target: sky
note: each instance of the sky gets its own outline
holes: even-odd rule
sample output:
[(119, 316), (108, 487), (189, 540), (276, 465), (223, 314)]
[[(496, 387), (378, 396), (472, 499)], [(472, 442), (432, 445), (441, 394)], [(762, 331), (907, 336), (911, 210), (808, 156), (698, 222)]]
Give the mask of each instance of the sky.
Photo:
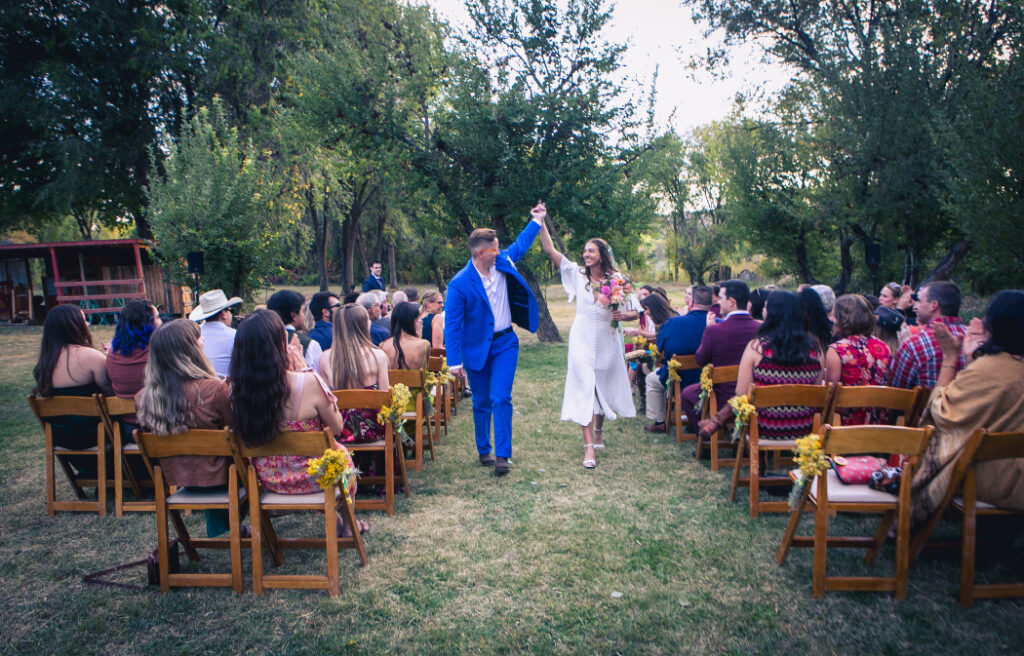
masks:
[[(770, 94), (780, 89), (789, 77), (781, 66), (762, 62), (759, 50), (754, 45), (730, 51), (731, 61), (723, 76), (689, 68), (690, 60), (718, 43), (713, 36), (710, 40), (704, 36), (704, 27), (695, 23), (688, 8), (683, 8), (677, 0), (618, 0), (605, 36), (609, 41), (628, 44), (628, 48), (623, 58), (623, 85), (645, 111), (650, 82), (657, 66), (658, 82), (655, 116), (659, 128), (672, 128), (682, 135), (696, 127), (728, 116), (738, 92), (750, 97), (760, 86)], [(423, 0), (440, 16), (456, 27), (469, 23), (463, 0)]]

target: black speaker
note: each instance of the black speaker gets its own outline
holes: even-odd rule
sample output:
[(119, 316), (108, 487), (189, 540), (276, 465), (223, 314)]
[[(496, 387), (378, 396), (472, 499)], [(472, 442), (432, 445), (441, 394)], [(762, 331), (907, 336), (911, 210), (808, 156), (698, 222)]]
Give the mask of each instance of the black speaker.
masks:
[(868, 268), (875, 268), (881, 266), (881, 245), (876, 242), (872, 242), (865, 245), (865, 261)]
[(204, 267), (203, 252), (188, 252), (186, 256), (187, 260), (187, 272), (190, 274), (204, 275)]

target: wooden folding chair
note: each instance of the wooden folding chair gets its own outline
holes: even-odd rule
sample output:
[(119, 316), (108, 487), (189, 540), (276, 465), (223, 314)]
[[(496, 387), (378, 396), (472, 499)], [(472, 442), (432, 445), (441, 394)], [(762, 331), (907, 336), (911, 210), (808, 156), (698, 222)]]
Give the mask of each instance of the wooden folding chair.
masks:
[[(134, 399), (127, 399), (116, 397), (110, 397), (100, 394), (96, 398), (107, 436), (113, 448), (113, 479), (115, 506), (115, 513), (117, 517), (123, 516), (124, 512), (155, 512), (155, 501), (145, 501), (142, 487), (152, 487), (152, 471), (148, 472), (151, 479), (139, 481), (130, 466), (129, 457), (138, 458), (143, 462), (138, 445), (130, 441), (126, 443), (121, 428), (120, 418), (135, 413)], [(124, 502), (124, 485), (126, 480), (137, 500), (130, 502)]]
[[(932, 427), (917, 428), (869, 425), (834, 428), (826, 424), (822, 437), (822, 451), (832, 456), (885, 453), (910, 454), (903, 471), (897, 496), (872, 489), (867, 485), (843, 484), (831, 469), (806, 485), (801, 493), (797, 508), (792, 510), (777, 556), (778, 565), (783, 563), (791, 546), (814, 547), (812, 597), (819, 598), (828, 590), (892, 591), (898, 600), (906, 597), (910, 545), (909, 532), (912, 473), (931, 436)], [(826, 554), (829, 547), (867, 548), (866, 562), (873, 563), (894, 518), (897, 522), (897, 543), (894, 577), (826, 577)], [(838, 512), (874, 513), (883, 515), (874, 537), (828, 537), (829, 518)], [(795, 536), (803, 512), (808, 502), (815, 506), (815, 536)], [(794, 470), (790, 476), (795, 482), (799, 472)]]
[[(891, 411), (898, 414), (891, 425), (904, 426), (915, 426), (917, 417), (915, 412), (919, 405), (919, 398), (923, 391), (921, 387), (909, 389), (880, 386), (844, 386), (840, 383), (835, 383), (832, 403), (832, 407), (828, 414), (829, 423), (833, 426), (843, 425), (840, 410), (860, 408), (871, 408)], [(877, 424), (882, 422), (870, 422)]]
[[(156, 515), (161, 592), (167, 593), (170, 587), (206, 586), (231, 587), (235, 593), (241, 593), (243, 588), (241, 553), (242, 546), (251, 544), (249, 538), (242, 538), (240, 531), (240, 504), (246, 500), (246, 491), (239, 488), (236, 466), (230, 463), (226, 492), (198, 491), (182, 488), (172, 494), (158, 459), (182, 456), (212, 456), (233, 457), (229, 430), (193, 430), (164, 436), (135, 430), (135, 438), (141, 453), (153, 475), (156, 500)], [(167, 524), (169, 519), (174, 526), (179, 539), (191, 561), (199, 561), (197, 548), (228, 548), (230, 552), (231, 573), (170, 573), (169, 568), (169, 533)], [(190, 535), (179, 513), (188, 510), (227, 510), (229, 517), (229, 538), (195, 538)]]
[(973, 606), (974, 599), (1024, 597), (1024, 582), (980, 584), (975, 583), (977, 517), (1003, 517), (1024, 515), (1021, 511), (1006, 510), (978, 500), (976, 490), (976, 464), (995, 460), (1024, 458), (1024, 432), (990, 433), (984, 429), (978, 429), (972, 434), (958, 460), (948, 489), (942, 501), (915, 536), (910, 548), (911, 563), (926, 545), (934, 529), (948, 508), (952, 507), (962, 515), (960, 604), (965, 607)]
[[(77, 397), (69, 396), (58, 396), (46, 399), (29, 395), (27, 400), (43, 430), (45, 442), (45, 463), (46, 507), (47, 515), (52, 516), (58, 511), (95, 512), (100, 516), (105, 516), (108, 479), (106, 469), (106, 432), (97, 403), (97, 395)], [(51, 419), (63, 416), (91, 417), (96, 419), (96, 446), (78, 449), (70, 449), (54, 445)], [(70, 456), (86, 456), (96, 458), (97, 472), (95, 480), (77, 476), (66, 458)], [(60, 464), (78, 501), (56, 501), (55, 465)], [(97, 501), (88, 501), (83, 487), (95, 487), (97, 491)]]
[[(758, 518), (760, 512), (785, 512), (789, 509), (786, 501), (761, 501), (759, 497), (760, 487), (792, 486), (789, 476), (764, 476), (760, 470), (762, 454), (773, 454), (775, 467), (781, 466), (795, 447), (795, 440), (759, 440), (757, 410), (784, 406), (813, 408), (816, 412), (810, 432), (817, 433), (821, 425), (821, 420), (830, 406), (832, 387), (827, 385), (793, 385), (751, 386), (748, 397), (755, 410), (739, 439), (729, 497), (729, 501), (735, 501), (737, 488), (748, 487), (750, 494), (750, 518)], [(745, 461), (749, 467), (749, 477), (740, 477), (740, 471)], [(749, 452), (749, 458), (743, 457)]]
[[(464, 389), (464, 381), (461, 377), (456, 376), (450, 386), (446, 386), (447, 390), (451, 395), (450, 410), (451, 416), (458, 416), (458, 402), (461, 400)], [(432, 357), (440, 357), (443, 364), (446, 356), (446, 348), (431, 348), (429, 354)]]
[[(415, 442), (413, 459), (406, 459), (406, 467), (412, 466), (417, 471), (422, 471), (424, 443), (429, 449), (431, 460), (434, 461), (433, 439), (431, 433), (431, 423), (426, 411), (428, 400), (423, 370), (411, 370), (389, 369), (389, 381), (391, 385), (402, 384), (406, 385), (415, 396), (415, 403), (414, 410), (403, 413), (403, 417), (409, 422), (414, 422), (414, 438)], [(435, 389), (435, 397), (439, 392)]]
[[(452, 414), (452, 400), (447, 385), (439, 383), (435, 392), (435, 402), (433, 418), (434, 426), (434, 439), (440, 445), (441, 430), (443, 426), (446, 437), (448, 432), (448, 423)], [(440, 374), (443, 369), (444, 357), (431, 355), (428, 360), (427, 371)]]
[[(233, 433), (230, 438), (234, 457), (234, 468), (245, 471), (245, 488), (248, 493), (252, 531), (251, 543), (254, 593), (261, 596), (265, 588), (327, 589), (331, 597), (339, 595), (339, 547), (355, 549), (363, 566), (369, 562), (354, 512), (353, 500), (337, 485), (324, 491), (307, 494), (283, 494), (261, 489), (256, 470), (248, 461), (253, 457), (292, 456), (321, 457), (326, 450), (335, 446), (330, 430), (311, 432), (281, 432), (270, 444), (249, 448)], [(263, 570), (262, 537), (267, 534), (273, 535), (277, 547), (291, 549), (324, 549), (326, 554), (326, 575), (303, 575), (265, 574)], [(284, 512), (309, 511), (321, 513), (324, 518), (324, 537), (282, 537), (273, 530), (269, 511)], [(338, 537), (337, 509), (353, 533), (348, 537)]]
[[(682, 409), (681, 400), (681, 393), (682, 387), (679, 380), (670, 380), (668, 392), (666, 396), (665, 411), (666, 421), (674, 423), (677, 444), (687, 441), (697, 440), (697, 427), (690, 427), (692, 435), (684, 440), (682, 426), (683, 419), (685, 415)], [(701, 369), (693, 355), (676, 355), (673, 359), (681, 364), (677, 371), (681, 376), (683, 372)]]
[[(711, 471), (718, 471), (720, 467), (733, 465), (734, 458), (720, 458), (719, 452), (723, 445), (731, 445), (731, 439), (724, 436), (728, 429), (724, 426), (710, 435), (707, 446), (699, 435), (699, 431), (695, 426), (694, 429), (698, 434), (695, 459), (699, 461), (703, 455), (703, 451), (706, 445), (710, 453)], [(735, 383), (738, 378), (739, 365), (715, 367), (709, 364), (709, 374), (714, 384)], [(719, 400), (713, 387), (702, 408), (701, 419), (707, 419), (717, 414), (719, 407)]]
[[(404, 455), (400, 449), (400, 442), (395, 438), (392, 425), (389, 421), (385, 426), (385, 438), (373, 442), (357, 443), (345, 443), (346, 448), (352, 453), (382, 453), (384, 457), (384, 475), (370, 476), (360, 475), (358, 479), (359, 485), (385, 484), (385, 496), (384, 500), (374, 499), (356, 499), (355, 504), (356, 510), (384, 510), (387, 515), (395, 515), (395, 494), (397, 484), (394, 469), (397, 461), (400, 472), (400, 478), (406, 498), (411, 497), (411, 492)], [(377, 411), (383, 406), (391, 402), (391, 391), (365, 390), (333, 390), (339, 410), (366, 409)]]

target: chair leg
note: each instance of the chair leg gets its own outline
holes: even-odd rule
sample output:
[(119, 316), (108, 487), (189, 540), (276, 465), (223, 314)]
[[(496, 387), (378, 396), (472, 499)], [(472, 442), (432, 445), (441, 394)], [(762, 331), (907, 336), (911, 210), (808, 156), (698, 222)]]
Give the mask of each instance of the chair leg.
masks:
[(106, 465), (105, 434), (105, 427), (101, 421), (97, 426), (97, 510), (99, 516), (106, 516), (106, 511), (107, 476)]
[(897, 536), (895, 570), (896, 586), (894, 597), (897, 600), (904, 600), (907, 594), (908, 582), (909, 544), (910, 540), (909, 533), (909, 510), (901, 510), (900, 517), (897, 527)]
[(884, 544), (885, 540), (892, 525), (897, 515), (892, 511), (887, 511), (881, 516), (874, 538), (874, 544), (865, 555), (865, 562), (872, 565), (875, 561), (879, 552)]
[(46, 492), (46, 511), (48, 516), (52, 517), (55, 513), (54, 505), (55, 501), (55, 458), (53, 448), (51, 430), (47, 423), (45, 429), (45, 478)]
[(113, 474), (115, 505), (115, 517), (123, 517), (124, 474), (125, 464), (123, 461), (123, 454), (119, 427), (112, 429), (112, 439), (113, 444), (114, 460), (114, 470)]
[(430, 424), (428, 418), (425, 417), (422, 422), (422, 429), (426, 436), (426, 445), (429, 450), (432, 463), (435, 460), (435, 456), (434, 449), (433, 440), (430, 434)]
[(229, 469), (229, 502), (228, 511), (232, 589), (237, 594), (241, 594), (243, 590), (240, 526), (241, 520), (238, 502), (238, 481), (235, 466), (231, 465)]
[(810, 481), (802, 489), (797, 508), (791, 511), (781, 544), (777, 552), (777, 564), (782, 565), (786, 558), (791, 547), (795, 534), (809, 498), (810, 488), (814, 483)]
[[(390, 516), (395, 514), (394, 500), (394, 489), (395, 485), (394, 478), (394, 461), (397, 450), (393, 442), (395, 437), (391, 435), (391, 440), (390, 448), (385, 448), (385, 513)], [(390, 433), (392, 428), (389, 424), (385, 430)], [(404, 457), (398, 457), (399, 462), (404, 463)], [(402, 466), (404, 470), (404, 464)]]
[(266, 519), (270, 523), (269, 517), (264, 518), (263, 512), (259, 505), (259, 489), (255, 470), (251, 465), (247, 470), (250, 511), (251, 541), (250, 545), (251, 549), (253, 580), (253, 590), (255, 595), (263, 596), (263, 571), (262, 534), (264, 529), (263, 520)]
[(169, 510), (168, 514), (178, 536), (180, 542), (183, 546), (188, 557), (193, 562), (198, 562), (200, 559), (197, 551), (192, 541), (189, 533), (180, 514), (177, 510)]
[(364, 542), (358, 528), (358, 524), (354, 510), (354, 504), (344, 490), (341, 505), (345, 520), (351, 529), (353, 541), (362, 566), (368, 565), (368, 557), (365, 548)]
[(156, 489), (156, 514), (158, 546), (158, 565), (160, 589), (163, 594), (169, 592), (169, 563), (168, 530), (167, 524), (168, 514), (166, 498), (166, 491), (161, 470), (158, 466), (155, 470), (154, 484)]
[[(733, 475), (730, 489), (729, 498), (729, 502), (735, 502), (737, 489), (739, 484), (740, 474), (740, 469), (746, 448), (746, 440), (741, 436), (737, 449), (737, 456), (734, 463)], [(712, 454), (716, 453), (716, 445), (714, 441), (712, 443)]]
[[(337, 514), (333, 506), (333, 488), (329, 488), (325, 492), (325, 506), (324, 510), (325, 522), (325, 547), (327, 562), (327, 584), (330, 597), (337, 597), (339, 593), (338, 537)], [(354, 526), (353, 532), (358, 533), (358, 527)]]
[(759, 518), (759, 493), (760, 471), (760, 454), (757, 441), (752, 439), (749, 446), (750, 450), (749, 455), (749, 485), (748, 490), (750, 494), (749, 512), (751, 518), (755, 519)]
[(812, 571), (812, 598), (822, 598), (825, 590), (827, 542), (828, 536), (828, 515), (826, 505), (819, 500), (815, 515), (814, 553)]
[(404, 494), (406, 498), (411, 498), (411, 491), (409, 482), (407, 466), (404, 458), (400, 458), (399, 461), (400, 475), (404, 490)]
[(976, 500), (976, 491), (974, 479), (971, 471), (963, 489), (964, 508), (962, 524), (961, 561), (960, 586), (960, 605), (966, 608), (973, 606), (974, 596), (976, 547), (977, 529)]

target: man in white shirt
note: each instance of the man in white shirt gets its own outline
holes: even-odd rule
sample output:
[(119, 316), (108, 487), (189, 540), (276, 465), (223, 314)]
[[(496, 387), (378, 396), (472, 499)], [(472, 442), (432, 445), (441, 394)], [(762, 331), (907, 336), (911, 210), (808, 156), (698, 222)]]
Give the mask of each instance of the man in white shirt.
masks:
[(297, 328), (304, 325), (302, 310), (305, 300), (301, 293), (291, 290), (280, 290), (272, 295), (267, 301), (267, 308), (280, 316), (286, 328), (289, 344), (294, 339), (298, 339), (303, 351), (306, 366), (320, 374), (320, 358), (323, 352), (319, 343), (304, 334), (297, 332)]
[(188, 317), (193, 321), (202, 322), (201, 329), (204, 353), (210, 361), (218, 375), (225, 377), (229, 375), (231, 357), (236, 331), (231, 327), (232, 317), (231, 307), (238, 306), (244, 301), (239, 297), (227, 298), (222, 290), (216, 289), (200, 295), (199, 304)]

